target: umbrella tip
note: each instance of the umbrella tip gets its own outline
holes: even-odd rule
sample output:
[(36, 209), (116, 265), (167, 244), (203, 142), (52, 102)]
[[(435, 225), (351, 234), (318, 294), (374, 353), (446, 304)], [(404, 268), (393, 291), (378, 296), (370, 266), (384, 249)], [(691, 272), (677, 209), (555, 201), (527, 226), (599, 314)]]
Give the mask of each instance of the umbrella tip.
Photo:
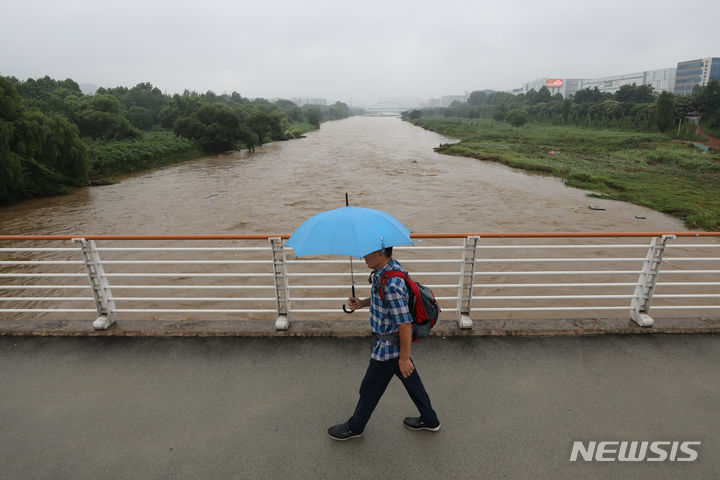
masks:
[(348, 193), (346, 192), (345, 194), (346, 206), (350, 206), (349, 205)]

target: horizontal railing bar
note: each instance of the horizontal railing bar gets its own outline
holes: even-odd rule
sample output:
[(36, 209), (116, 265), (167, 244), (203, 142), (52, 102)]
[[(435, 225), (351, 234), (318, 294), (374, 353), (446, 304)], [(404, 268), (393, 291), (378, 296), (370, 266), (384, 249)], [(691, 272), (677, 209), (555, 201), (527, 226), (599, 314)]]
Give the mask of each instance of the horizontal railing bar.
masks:
[(482, 301), (489, 300), (534, 300), (579, 299), (622, 299), (633, 298), (633, 295), (548, 295), (546, 296), (473, 296), (473, 301), (482, 300)]
[(593, 258), (587, 257), (589, 258), (502, 258), (498, 259), (484, 258), (476, 259), (475, 263), (529, 263), (552, 262), (554, 263), (559, 262), (608, 262), (641, 262), (645, 260), (645, 258)]
[[(352, 273), (348, 272), (330, 272), (326, 273), (288, 273), (288, 277), (350, 277)], [(459, 272), (411, 272), (412, 277), (419, 276), (445, 276), (450, 275), (455, 276), (459, 275)], [(357, 278), (362, 276), (362, 274), (357, 274), (356, 277)]]
[(51, 289), (90, 289), (90, 285), (0, 285), (0, 290), (28, 290)]
[[(292, 302), (317, 301), (335, 301), (342, 302), (347, 300), (347, 297), (293, 297)], [(443, 297), (437, 296), (434, 298), (438, 301), (448, 301), (457, 300), (458, 296), (453, 296)], [(295, 309), (292, 310), (295, 311)]]
[(718, 244), (676, 244), (672, 243), (674, 244), (669, 244), (666, 246), (666, 250), (671, 248), (675, 249), (676, 248), (720, 248), (720, 243)]
[[(347, 289), (351, 286), (347, 285), (296, 285), (290, 285), (289, 288), (290, 290), (317, 289)], [(356, 289), (366, 290), (370, 288), (370, 285), (361, 283), (361, 284), (355, 286)], [(457, 284), (453, 286), (457, 288)]]
[[(349, 264), (348, 258), (343, 260), (287, 260), (286, 264), (304, 264), (306, 265), (310, 263), (317, 264)], [(462, 259), (454, 258), (456, 259), (403, 259), (402, 264), (415, 263), (462, 263)], [(361, 265), (365, 265), (365, 262), (361, 260), (354, 260), (352, 264)]]
[(0, 274), (0, 278), (42, 278), (65, 277), (83, 277), (87, 278), (87, 274), (83, 273), (45, 273), (47, 274), (39, 273), (14, 273), (8, 274), (2, 273), (4, 274)]
[(262, 285), (258, 286), (254, 285), (113, 285), (111, 290), (122, 289), (176, 289), (183, 290), (206, 289), (274, 289), (274, 285)]
[(720, 294), (654, 294), (654, 298), (720, 298)]
[[(665, 235), (673, 235), (677, 237), (720, 237), (720, 232), (685, 232), (540, 232), (530, 233), (526, 232), (504, 233), (487, 232), (483, 233), (412, 233), (410, 237), (416, 239), (460, 239), (472, 236), (476, 236), (487, 239), (530, 238), (610, 238), (614, 237), (629, 238), (659, 237)], [(82, 239), (99, 241), (104, 240), (125, 240), (129, 241), (162, 240), (264, 240), (280, 237), (287, 240), (291, 235), (287, 234), (206, 235), (79, 235), (0, 235), (0, 241), (60, 240)]]
[(541, 284), (504, 284), (500, 283), (490, 284), (473, 284), (473, 288), (519, 288), (526, 287), (530, 288), (553, 287), (626, 287), (635, 286), (639, 283), (636, 282), (632, 283), (591, 283), (563, 283)]
[(205, 252), (210, 251), (256, 251), (271, 252), (271, 247), (99, 247), (95, 250), (105, 252), (123, 252), (146, 251), (166, 251), (170, 252), (181, 251), (201, 251)]
[(510, 250), (543, 249), (591, 249), (595, 250), (610, 249), (626, 249), (635, 248), (647, 250), (649, 245), (646, 242), (641, 244), (624, 244), (620, 245), (616, 244), (597, 244), (575, 245), (559, 244), (561, 245), (479, 245), (475, 248), (479, 250), (506, 249)]
[(229, 301), (237, 302), (244, 301), (276, 301), (275, 297), (270, 297), (266, 298), (260, 297), (114, 297), (114, 301), (134, 301), (132, 302), (141, 301), (202, 301), (211, 302), (218, 301), (216, 302)]
[(71, 252), (78, 253), (80, 249), (76, 248), (71, 248), (61, 247), (55, 248), (51, 247), (45, 248), (38, 247), (26, 248), (4, 248), (0, 247), (0, 252)]
[(143, 265), (168, 265), (172, 264), (197, 265), (212, 265), (235, 264), (272, 264), (272, 260), (104, 260), (102, 264), (128, 265), (132, 264)]
[(671, 270), (665, 269), (661, 271), (661, 275), (670, 274), (719, 274), (720, 270)]
[(276, 309), (115, 309), (115, 312), (120, 313), (276, 313)]
[(624, 310), (629, 311), (630, 307), (628, 306), (607, 306), (603, 307), (498, 307), (478, 308), (477, 311), (484, 312), (501, 312), (508, 311), (506, 312), (523, 311), (583, 311)]
[(602, 274), (638, 274), (641, 272), (636, 270), (626, 271), (601, 270), (597, 271), (506, 271), (484, 272), (475, 272), (475, 276), (482, 275), (490, 276), (519, 275), (560, 275), (577, 274), (582, 275), (589, 274), (587, 275)]
[(702, 262), (711, 261), (720, 261), (720, 257), (664, 257), (662, 261), (704, 261)]
[(94, 301), (94, 297), (0, 297), (0, 301)]
[[(97, 251), (112, 252), (155, 251), (271, 251), (270, 247), (98, 247)], [(609, 244), (591, 244), (589, 245), (480, 245), (475, 248), (480, 250), (493, 249), (604, 249), (647, 248), (647, 244), (625, 244), (621, 245)], [(77, 252), (78, 248), (56, 247), (44, 247), (14, 248), (0, 247), (0, 252)], [(445, 246), (433, 246), (416, 245), (412, 246), (396, 246), (395, 251), (420, 250), (462, 250), (462, 246), (457, 245)], [(668, 244), (666, 248), (720, 248), (720, 244)]]
[(688, 310), (709, 309), (716, 309), (720, 308), (720, 305), (702, 305), (698, 306), (653, 306), (651, 310)]
[(460, 245), (433, 246), (419, 245), (413, 245), (411, 246), (397, 246), (392, 249), (395, 251), (422, 250), (462, 250), (464, 246)]
[(273, 273), (107, 273), (106, 277), (163, 277), (167, 278), (178, 277), (246, 277), (250, 278), (257, 277), (273, 277)]
[(70, 260), (64, 260), (60, 261), (0, 261), (0, 265), (84, 265), (84, 262), (79, 260), (78, 261)]
[(85, 313), (92, 312), (97, 313), (97, 309), (34, 309), (0, 309), (0, 313)]
[(657, 282), (656, 285), (659, 286), (720, 286), (720, 282)]

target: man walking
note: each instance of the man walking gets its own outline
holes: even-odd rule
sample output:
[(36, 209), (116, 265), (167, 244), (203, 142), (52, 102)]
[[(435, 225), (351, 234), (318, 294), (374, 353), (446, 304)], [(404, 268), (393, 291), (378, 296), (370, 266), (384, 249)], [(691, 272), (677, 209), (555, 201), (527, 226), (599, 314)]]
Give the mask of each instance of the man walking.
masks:
[(362, 436), (366, 425), (393, 376), (399, 377), (421, 416), (405, 418), (403, 423), (408, 429), (436, 431), (440, 430), (440, 423), (426, 391), (410, 357), (412, 338), (412, 319), (408, 304), (409, 291), (403, 278), (393, 277), (389, 278), (384, 285), (383, 300), (379, 294), (380, 282), (383, 274), (391, 270), (404, 271), (400, 263), (392, 259), (392, 246), (368, 254), (363, 258), (372, 272), (372, 282), (371, 297), (366, 299), (348, 298), (349, 307), (354, 310), (370, 306), (369, 318), (373, 333), (377, 340), (372, 351), (369, 365), (360, 387), (360, 396), (354, 413), (348, 421), (328, 428), (329, 435), (336, 440), (345, 440)]

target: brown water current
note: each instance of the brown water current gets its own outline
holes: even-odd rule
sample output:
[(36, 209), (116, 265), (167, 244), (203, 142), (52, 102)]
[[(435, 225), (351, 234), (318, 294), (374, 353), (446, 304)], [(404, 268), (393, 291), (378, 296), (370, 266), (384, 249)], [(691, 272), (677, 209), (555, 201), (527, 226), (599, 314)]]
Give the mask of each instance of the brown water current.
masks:
[[(291, 234), (308, 216), (344, 205), (346, 191), (353, 205), (390, 212), (415, 233), (566, 232), (665, 232), (686, 230), (681, 220), (649, 209), (621, 202), (589, 198), (586, 191), (566, 187), (560, 179), (526, 173), (495, 163), (437, 154), (432, 148), (454, 140), (414, 126), (394, 117), (357, 117), (326, 123), (303, 139), (264, 145), (254, 153), (242, 152), (212, 156), (126, 177), (114, 185), (78, 189), (69, 195), (37, 199), (0, 209), (0, 234), (86, 234)], [(605, 238), (601, 239), (482, 240), (478, 258), (476, 281), (483, 284), (522, 283), (520, 288), (489, 286), (475, 288), (473, 318), (545, 318), (591, 316), (627, 317), (633, 288), (650, 239)], [(266, 251), (241, 256), (224, 252), (173, 252), (162, 254), (165, 260), (214, 260), (213, 265), (107, 264), (108, 260), (157, 260), (157, 252), (105, 252), (101, 252), (107, 274), (141, 273), (111, 278), (119, 309), (270, 309), (265, 313), (122, 312), (122, 319), (173, 318), (184, 320), (215, 318), (273, 320), (275, 304), (271, 262)], [(349, 284), (348, 263), (322, 266), (308, 261), (289, 265), (290, 273), (331, 271), (348, 276), (334, 280), (294, 277), (291, 286), (293, 309), (336, 308), (337, 313), (293, 313), (293, 318), (332, 319), (367, 322), (366, 314), (347, 316), (339, 308), (348, 292), (316, 286), (334, 281), (336, 285)], [(447, 319), (453, 317), (459, 270), (459, 253), (408, 249), (397, 255), (412, 272), (434, 272), (420, 280), (435, 286)], [(574, 299), (574, 307), (627, 306), (615, 311), (492, 312), (481, 308), (526, 306), (547, 308), (559, 305), (558, 300), (496, 300), (483, 297), (495, 295), (572, 295), (597, 293), (626, 295), (623, 299)], [(599, 275), (543, 275), (567, 286), (526, 288), (525, 284), (541, 281), (537, 276), (520, 277), (511, 273), (535, 268), (542, 271), (603, 269)], [(79, 250), (71, 253), (49, 254), (45, 259), (78, 261), (73, 265), (24, 265), (22, 272), (84, 272)], [(3, 277), (0, 285), (86, 285), (88, 281), (84, 273), (71, 278), (57, 277), (51, 279)], [(55, 297), (48, 301), (0, 302), (0, 308), (93, 308), (92, 300), (55, 302)], [(617, 249), (599, 247), (599, 252), (527, 249), (531, 245), (591, 243), (595, 245), (642, 244), (643, 248)], [(632, 257), (632, 262), (607, 262), (602, 266), (582, 261), (559, 263), (552, 259), (596, 255), (607, 257)], [(262, 290), (228, 288), (240, 282), (237, 277), (194, 277), (190, 273), (263, 274), (244, 282)], [(100, 247), (180, 246), (176, 243), (104, 242)], [(359, 295), (367, 294), (367, 269), (360, 262), (355, 271)], [(269, 242), (198, 242), (190, 246), (267, 246)], [(52, 294), (44, 291), (0, 290), (0, 297)], [(263, 298), (250, 301), (204, 301), (205, 297), (235, 297), (244, 295)], [(622, 287), (608, 287), (601, 291), (582, 282), (631, 282)], [(685, 281), (710, 280), (711, 276), (686, 276), (682, 272), (665, 280)], [(521, 257), (552, 260), (527, 264), (494, 261)], [(69, 243), (21, 242), (6, 246), (74, 246)], [(92, 312), (61, 314), (63, 319), (95, 317)], [(6, 260), (33, 260), (28, 252), (15, 252)], [(684, 287), (658, 288), (663, 293), (693, 293)], [(225, 261), (244, 258), (264, 261), (256, 266)], [(486, 248), (498, 243), (523, 247), (511, 251)], [(451, 260), (450, 264), (411, 262), (423, 258)], [(13, 274), (21, 267), (3, 264), (0, 273)], [(65, 296), (88, 295), (90, 291), (65, 289)], [(302, 297), (334, 297), (312, 305)], [(462, 240), (426, 242), (422, 245), (461, 244)], [(697, 257), (716, 255), (717, 250), (686, 253)], [(709, 304), (720, 300), (689, 300), (685, 304)], [(144, 300), (145, 297), (188, 297), (200, 298)], [(665, 268), (682, 270), (685, 266), (666, 262)], [(607, 270), (633, 270), (628, 274), (603, 273)], [(205, 290), (187, 291), (186, 286), (205, 286)], [(717, 293), (716, 288), (702, 287), (701, 293)], [(0, 314), (0, 318), (16, 318), (13, 312)]]
[[(291, 233), (308, 215), (344, 205), (344, 195), (347, 191), (352, 205), (385, 210), (397, 217), (414, 232), (511, 232), (604, 231), (685, 231), (681, 220), (645, 208), (620, 202), (587, 198), (585, 191), (566, 187), (558, 178), (538, 176), (490, 162), (436, 154), (433, 147), (454, 140), (417, 128), (395, 117), (357, 117), (323, 124), (321, 130), (307, 134), (307, 138), (265, 145), (253, 153), (244, 152), (208, 157), (130, 176), (113, 185), (79, 189), (68, 195), (33, 200), (0, 209), (0, 233), (5, 234), (214, 234)], [(591, 204), (607, 208), (603, 211), (588, 209)]]

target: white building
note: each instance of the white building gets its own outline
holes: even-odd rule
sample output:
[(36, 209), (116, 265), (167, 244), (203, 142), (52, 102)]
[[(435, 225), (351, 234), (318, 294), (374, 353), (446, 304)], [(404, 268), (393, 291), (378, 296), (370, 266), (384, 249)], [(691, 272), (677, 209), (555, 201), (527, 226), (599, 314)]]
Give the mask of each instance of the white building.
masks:
[(521, 93), (526, 93), (532, 90), (538, 91), (543, 87), (547, 87), (551, 94), (552, 95), (559, 93), (565, 98), (574, 95), (579, 88), (580, 79), (550, 78), (541, 78), (523, 84), (522, 91)]
[(292, 98), (290, 100), (300, 107), (307, 105), (323, 105), (323, 106), (327, 105), (327, 100), (323, 98)]
[(673, 92), (675, 87), (676, 72), (676, 68), (667, 68), (655, 70), (638, 72), (592, 79), (585, 79), (581, 80), (579, 89), (592, 89), (596, 87), (602, 92), (606, 92), (612, 94), (619, 90), (623, 85), (630, 85), (634, 84), (638, 86), (645, 85), (651, 85), (656, 92), (665, 91)]

